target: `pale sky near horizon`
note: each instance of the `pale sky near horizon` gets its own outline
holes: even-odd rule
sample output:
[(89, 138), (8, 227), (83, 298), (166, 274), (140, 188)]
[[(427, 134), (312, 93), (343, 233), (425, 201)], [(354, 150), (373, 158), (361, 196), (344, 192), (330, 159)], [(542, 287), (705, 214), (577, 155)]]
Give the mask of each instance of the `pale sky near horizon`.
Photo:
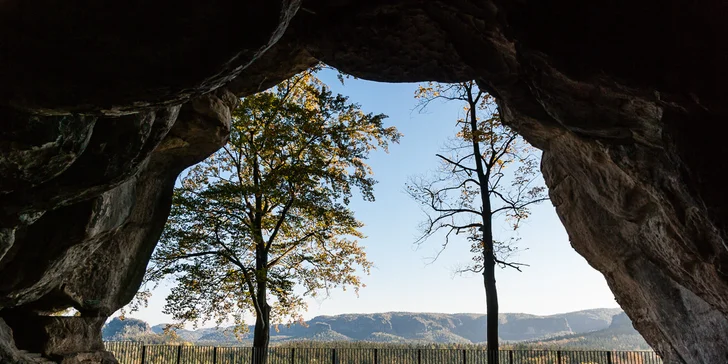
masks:
[[(389, 154), (378, 151), (371, 155), (369, 162), (379, 183), (375, 187), (375, 203), (353, 199), (351, 207), (365, 226), (363, 230), (367, 238), (359, 242), (365, 247), (368, 257), (374, 264), (371, 274), (362, 278), (366, 285), (357, 297), (352, 290), (335, 290), (328, 298), (321, 300), (308, 299), (309, 307), (303, 318), (310, 319), (316, 316), (349, 313), (369, 313), (395, 311), (456, 313), (485, 313), (485, 297), (481, 275), (462, 276), (453, 274), (455, 267), (470, 260), (469, 242), (454, 240), (435, 262), (428, 264), (430, 256), (437, 252), (441, 242), (433, 239), (418, 248), (414, 244), (418, 231), (417, 226), (424, 216), (419, 206), (403, 190), (408, 177), (433, 170), (439, 164), (434, 154), (439, 152), (449, 136), (454, 135), (455, 122), (463, 105), (438, 103), (431, 105), (426, 113), (412, 111), (416, 103), (413, 97), (417, 84), (411, 83), (392, 84), (350, 79), (342, 86), (331, 71), (325, 71), (319, 76), (336, 92), (349, 96), (351, 101), (361, 104), (365, 112), (388, 114), (387, 124), (396, 126), (404, 135), (399, 145), (391, 145)], [(549, 201), (533, 208), (531, 216), (518, 232), (520, 248), (528, 249), (518, 254), (518, 261), (531, 265), (520, 273), (512, 269), (500, 269), (496, 272), (501, 312), (518, 312), (543, 315), (595, 308), (619, 307), (601, 274), (595, 270), (570, 246), (568, 236)], [(128, 315), (148, 322), (152, 325), (172, 322), (171, 317), (163, 314), (162, 309), (169, 288), (163, 286), (154, 291), (147, 307)], [(201, 326), (214, 326), (210, 323)]]

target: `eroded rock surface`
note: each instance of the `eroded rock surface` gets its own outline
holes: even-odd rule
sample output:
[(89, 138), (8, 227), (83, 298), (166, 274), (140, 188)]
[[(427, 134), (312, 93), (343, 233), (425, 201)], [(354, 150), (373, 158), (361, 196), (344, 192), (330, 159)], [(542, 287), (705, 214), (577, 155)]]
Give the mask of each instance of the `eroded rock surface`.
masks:
[[(728, 147), (720, 130), (728, 112), (728, 56), (726, 4), (714, 0), (697, 4), (674, 1), (640, 0), (599, 3), (566, 0), (344, 1), (310, 0), (298, 1), (128, 2), (101, 5), (84, 1), (11, 0), (0, 2), (0, 121), (0, 278), (0, 320), (18, 312), (46, 323), (45, 314), (69, 306), (81, 311), (80, 321), (102, 319), (132, 299), (167, 215), (174, 180), (179, 172), (213, 152), (224, 142), (234, 94), (217, 88), (224, 84), (237, 96), (258, 92), (321, 60), (357, 77), (383, 81), (454, 81), (474, 79), (499, 98), (504, 119), (545, 152), (542, 167), (553, 201), (576, 250), (605, 276), (621, 305), (647, 340), (670, 363), (728, 363), (728, 252), (725, 233), (728, 222), (727, 176), (722, 170)], [(0, 358), (19, 361), (27, 346), (54, 360), (103, 362), (107, 358), (93, 339), (86, 346), (50, 345), (64, 338), (13, 341), (13, 321), (0, 322)], [(83, 335), (71, 326), (62, 336)]]
[(176, 104), (220, 86), (229, 81), (279, 39), (298, 8), (299, 0), (252, 1), (216, 0), (202, 2), (162, 0), (152, 2), (137, 0), (115, 3), (74, 0), (70, 4), (47, 0), (5, 0), (0, 6), (0, 55), (0, 78), (4, 80), (0, 95), (8, 104), (31, 111), (50, 114), (74, 111), (88, 112), (93, 110), (112, 115), (164, 104)]
[[(126, 146), (124, 150), (133, 152), (108, 155), (118, 157), (121, 165), (139, 166), (123, 170), (129, 175), (119, 182), (111, 160), (97, 168), (107, 174), (100, 180), (108, 187), (95, 197), (46, 211), (29, 226), (18, 226), (8, 252), (0, 262), (0, 290), (3, 298), (0, 316), (15, 333), (16, 340), (6, 347), (0, 345), (0, 357), (14, 358), (22, 364), (23, 353), (16, 352), (13, 347), (65, 363), (110, 362), (114, 358), (103, 350), (99, 332), (105, 319), (132, 299), (141, 282), (145, 268), (168, 215), (175, 179), (183, 169), (205, 158), (224, 144), (229, 132), (230, 113), (238, 100), (225, 88), (192, 100), (175, 112), (174, 126), (150, 146), (145, 143), (134, 143), (134, 139), (115, 139), (100, 144)], [(72, 306), (81, 313), (82, 317), (51, 317), (43, 316)], [(86, 191), (103, 188), (93, 183)]]

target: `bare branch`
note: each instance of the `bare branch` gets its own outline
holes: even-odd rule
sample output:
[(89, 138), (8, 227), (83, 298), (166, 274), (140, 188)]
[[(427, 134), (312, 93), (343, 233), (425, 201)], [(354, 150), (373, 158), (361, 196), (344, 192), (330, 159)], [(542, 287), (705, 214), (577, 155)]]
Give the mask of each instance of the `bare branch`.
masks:
[(547, 198), (540, 198), (523, 202), (517, 201), (519, 200), (513, 201), (508, 199), (501, 194), (497, 191), (490, 191), (500, 198), (506, 205), (506, 206), (501, 207), (492, 211), (491, 214), (495, 215), (500, 212), (509, 210), (516, 211), (520, 210), (530, 205), (539, 203), (550, 200)]
[(511, 262), (506, 262), (501, 260), (494, 256), (493, 260), (494, 259), (495, 263), (505, 267), (509, 267), (515, 269), (520, 272), (522, 272), (521, 267), (526, 267), (530, 266), (528, 264)]
[[(475, 172), (477, 171), (475, 170), (477, 169), (464, 166), (459, 162), (456, 162), (440, 154), (436, 154), (436, 156), (451, 164), (461, 168), (462, 169), (466, 171)], [(461, 162), (463, 158), (464, 159), (468, 157), (461, 158)]]

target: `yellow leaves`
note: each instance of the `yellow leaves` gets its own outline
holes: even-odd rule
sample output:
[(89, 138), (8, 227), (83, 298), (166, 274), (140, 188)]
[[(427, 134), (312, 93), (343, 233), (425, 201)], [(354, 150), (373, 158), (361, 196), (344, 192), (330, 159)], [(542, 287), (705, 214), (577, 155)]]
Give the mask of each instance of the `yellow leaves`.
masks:
[(433, 94), (437, 93), (438, 97), (440, 93), (440, 91), (439, 90), (435, 90), (435, 85), (433, 82), (429, 82), (425, 84), (420, 84), (415, 92), (414, 97), (417, 99), (429, 98), (434, 97)]
[[(364, 237), (360, 230), (362, 225), (346, 205), (357, 187), (366, 199), (373, 199), (373, 171), (366, 163), (369, 152), (397, 141), (401, 134), (393, 127), (385, 127), (382, 122), (387, 116), (367, 114), (341, 96), (332, 94), (310, 71), (297, 76), (264, 93), (246, 97), (235, 112), (230, 141), (225, 148), (186, 172), (179, 189), (175, 191), (174, 204), (168, 226), (156, 255), (158, 263), (168, 263), (178, 258), (187, 262), (168, 269), (179, 281), (168, 301), (169, 311), (185, 320), (229, 317), (255, 311), (256, 302), (253, 298), (263, 283), (268, 285), (268, 299), (274, 308), (274, 317), (292, 319), (306, 306), (298, 287), (310, 295), (336, 287), (357, 289), (364, 286), (359, 275), (369, 274), (372, 265), (361, 246), (354, 239)], [(268, 250), (264, 269), (256, 269), (261, 250)], [(203, 251), (223, 252), (209, 256), (182, 257)]]

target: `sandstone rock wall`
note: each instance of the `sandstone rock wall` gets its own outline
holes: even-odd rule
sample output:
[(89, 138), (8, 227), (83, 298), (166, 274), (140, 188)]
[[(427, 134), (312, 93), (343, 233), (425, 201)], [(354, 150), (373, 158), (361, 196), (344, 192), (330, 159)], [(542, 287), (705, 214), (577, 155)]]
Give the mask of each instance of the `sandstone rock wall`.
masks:
[[(14, 347), (60, 361), (65, 359), (71, 363), (86, 360), (109, 361), (114, 359), (103, 352), (100, 331), (105, 319), (132, 299), (140, 284), (147, 264), (169, 212), (172, 190), (178, 174), (185, 168), (203, 159), (223, 145), (229, 132), (230, 113), (236, 104), (236, 97), (225, 88), (190, 101), (174, 114), (174, 126), (144, 154), (142, 145), (120, 133), (107, 135), (109, 139), (98, 143), (107, 146), (119, 145), (134, 151), (129, 161), (123, 153), (107, 154), (108, 159), (74, 176), (89, 184), (97, 173), (113, 171), (116, 155), (119, 164), (132, 165), (134, 159), (139, 160), (138, 170), (122, 169), (128, 175), (118, 183), (108, 179), (102, 180), (111, 185), (93, 186), (103, 192), (92, 198), (35, 213), (41, 216), (31, 223), (14, 227), (12, 240), (5, 241), (10, 247), (0, 263), (0, 291), (2, 295), (0, 320), (4, 319), (16, 340), (0, 347), (0, 357), (23, 361), (31, 361)], [(81, 317), (50, 318), (46, 315), (72, 306), (81, 313)]]
[[(474, 79), (498, 98), (505, 120), (545, 152), (542, 167), (551, 195), (575, 249), (606, 277), (621, 305), (644, 336), (670, 363), (728, 363), (728, 297), (726, 227), (728, 222), (727, 175), (723, 170), (728, 147), (721, 132), (728, 113), (726, 89), (728, 82), (728, 7), (721, 1), (690, 3), (673, 0), (620, 0), (604, 3), (564, 0), (234, 1), (130, 1), (111, 4), (88, 1), (8, 0), (0, 2), (0, 209), (0, 357), (7, 361), (29, 360), (21, 350), (32, 349), (53, 360), (105, 362), (111, 360), (99, 349), (95, 323), (129, 301), (138, 287), (146, 263), (167, 216), (174, 179), (181, 170), (207, 156), (225, 142), (227, 121), (236, 97), (262, 90), (320, 60), (358, 77), (382, 81), (454, 81)], [(77, 307), (82, 317), (59, 320), (45, 318), (48, 313), (66, 307)], [(17, 316), (36, 323), (31, 341), (18, 324)]]

